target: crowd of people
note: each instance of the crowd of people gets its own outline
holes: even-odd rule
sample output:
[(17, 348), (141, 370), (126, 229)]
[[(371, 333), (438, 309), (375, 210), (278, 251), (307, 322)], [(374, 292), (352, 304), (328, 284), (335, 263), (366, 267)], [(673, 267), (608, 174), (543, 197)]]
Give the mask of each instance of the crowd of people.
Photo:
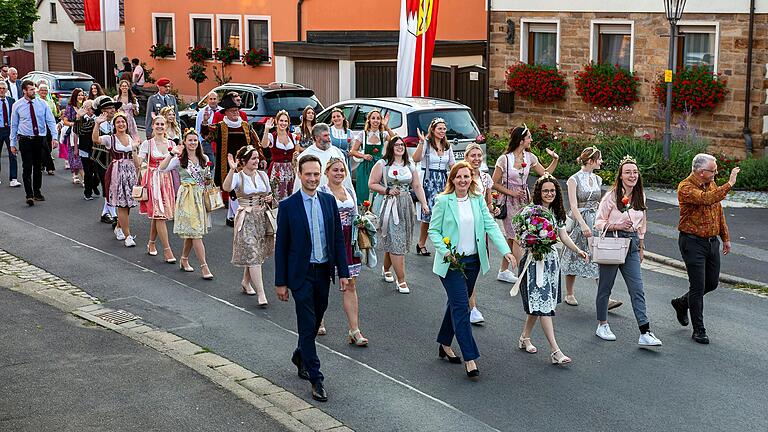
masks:
[[(554, 316), (562, 297), (561, 276), (565, 276), (565, 303), (578, 306), (573, 286), (577, 277), (595, 280), (596, 336), (607, 341), (618, 340), (608, 324), (607, 311), (622, 304), (610, 297), (619, 270), (626, 283), (638, 327), (640, 347), (662, 346), (661, 340), (652, 332), (646, 306), (641, 267), (648, 216), (640, 166), (630, 155), (620, 161), (612, 187), (603, 195), (601, 178), (594, 173), (603, 163), (601, 150), (588, 146), (577, 159), (582, 168), (567, 179), (567, 194), (553, 175), (560, 156), (548, 149), (551, 162), (546, 168), (531, 151), (532, 135), (525, 125), (513, 129), (505, 153), (497, 159), (492, 176), (479, 169), (485, 157), (482, 145), (468, 144), (463, 161), (456, 161), (444, 118), (434, 117), (426, 131), (418, 131), (419, 143), (412, 155), (388, 125), (388, 118), (376, 110), (369, 112), (362, 133), (352, 133), (342, 111), (334, 110), (330, 124), (316, 123), (313, 108), (304, 109), (300, 124), (293, 126), (286, 110), (266, 122), (263, 134), (259, 137), (241, 109), (238, 92), (207, 95), (194, 129), (180, 130), (176, 100), (170, 93), (171, 81), (163, 77), (146, 107), (146, 137), (140, 137), (134, 118), (140, 111), (129, 80), (120, 80), (116, 98), (107, 97), (99, 85), (75, 90), (62, 112), (50, 102), (45, 83), (23, 82), (18, 89), (19, 100), (8, 95), (9, 82), (0, 80), (0, 139), (8, 128), (9, 157), (21, 153), (25, 201), (30, 207), (43, 200), (41, 175), (54, 165), (50, 154), (55, 148), (87, 201), (103, 194), (101, 221), (112, 224), (114, 236), (129, 248), (137, 244), (129, 219), (134, 207), (151, 221), (145, 252), (170, 264), (178, 263), (169, 242), (169, 221), (174, 234), (183, 239), (179, 270), (194, 273), (189, 257), (194, 250), (203, 279), (215, 278), (207, 263), (203, 239), (211, 228), (211, 212), (227, 203), (227, 224), (233, 228), (231, 264), (243, 268), (240, 288), (244, 294), (256, 296), (259, 307), (269, 306), (261, 266), (274, 257), (276, 295), (282, 301), (295, 297), (299, 342), (292, 359), (300, 377), (311, 381), (313, 398), (327, 400), (315, 344), (315, 336), (325, 334), (323, 316), (327, 308), (330, 282), (338, 278), (348, 325), (347, 342), (362, 347), (370, 343), (360, 330), (357, 281), (364, 266), (378, 270), (377, 252), (382, 254), (381, 277), (403, 295), (414, 292), (408, 281), (405, 259), (414, 244), (417, 256), (433, 256), (433, 270), (443, 285), (448, 300), (437, 338), (439, 357), (460, 365), (462, 358), (450, 347), (456, 337), (468, 377), (478, 377), (479, 350), (472, 336), (472, 325), (484, 322), (475, 285), (479, 274), (491, 270), (489, 240), (503, 255), (496, 278), (519, 292), (527, 318), (518, 340), (519, 349), (535, 355), (532, 333), (538, 320), (549, 345), (552, 364), (572, 363), (555, 339)], [(713, 157), (702, 153), (693, 159), (691, 175), (680, 183), (680, 248), (689, 273), (689, 292), (670, 301), (682, 326), (693, 320), (693, 339), (701, 344), (709, 341), (703, 323), (703, 296), (717, 287), (721, 237), (724, 255), (730, 251), (728, 232), (720, 202), (736, 181), (737, 167), (722, 187), (713, 182), (718, 167)], [(542, 252), (521, 231), (520, 214), (541, 208), (540, 222), (563, 247)], [(591, 250), (603, 237), (626, 239), (626, 253), (614, 262), (593, 262)], [(537, 176), (532, 192), (528, 186), (531, 173)]]

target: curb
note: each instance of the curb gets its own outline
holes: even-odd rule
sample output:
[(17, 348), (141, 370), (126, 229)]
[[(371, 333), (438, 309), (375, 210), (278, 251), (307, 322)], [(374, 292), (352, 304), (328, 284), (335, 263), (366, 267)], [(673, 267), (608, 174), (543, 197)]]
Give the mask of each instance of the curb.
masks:
[(355, 432), (339, 421), (290, 392), (254, 372), (185, 339), (143, 321), (137, 316), (123, 310), (113, 310), (102, 305), (100, 300), (71, 284), (0, 249), (0, 287), (27, 295), (70, 314), (130, 338), (163, 354), (204, 376), (217, 385), (227, 390), (293, 432)]
[[(719, 282), (735, 285), (753, 285), (764, 289), (768, 289), (768, 284), (761, 282), (745, 278), (721, 273), (719, 277)], [(645, 251), (644, 256), (649, 260), (685, 271), (686, 269), (684, 262), (659, 254), (648, 251)]]

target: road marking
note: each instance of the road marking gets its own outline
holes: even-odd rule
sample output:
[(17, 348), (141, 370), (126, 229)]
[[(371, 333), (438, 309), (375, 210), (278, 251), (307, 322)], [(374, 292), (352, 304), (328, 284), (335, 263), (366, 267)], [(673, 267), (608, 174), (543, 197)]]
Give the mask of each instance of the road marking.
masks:
[[(131, 265), (145, 272), (151, 273), (224, 304), (230, 307), (252, 316), (257, 316), (256, 314), (221, 298), (209, 294), (155, 271), (98, 248), (81, 242), (65, 235), (35, 224), (4, 211), (0, 210), (1, 214), (34, 227), (61, 238), (72, 242), (80, 246), (116, 259), (123, 262)], [(499, 430), (457, 408), (449, 403), (426, 393), (375, 368), (367, 364), (357, 360), (320, 343), (315, 344), (325, 349), (329, 352), (354, 363), (411, 391), (457, 413), (470, 418), (493, 431), (500, 432)], [(294, 336), (298, 336), (298, 333), (282, 326), (268, 318), (260, 317), (276, 327)]]

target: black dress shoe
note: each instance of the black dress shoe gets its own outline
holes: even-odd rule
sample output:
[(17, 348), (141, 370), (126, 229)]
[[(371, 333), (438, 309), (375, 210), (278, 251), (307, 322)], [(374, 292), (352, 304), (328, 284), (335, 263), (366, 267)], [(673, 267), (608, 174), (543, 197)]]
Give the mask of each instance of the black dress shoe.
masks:
[(297, 373), (298, 377), (304, 380), (309, 380), (309, 374), (307, 369), (303, 365), (301, 357), (298, 351), (294, 351), (291, 360), (293, 364), (297, 367)]
[(99, 196), (100, 194), (99, 189), (97, 188), (93, 188), (93, 195), (95, 196)]
[(234, 227), (234, 219), (231, 219), (227, 218), (226, 221), (226, 225), (230, 227)]
[(35, 203), (34, 202), (33, 198), (26, 198), (26, 201), (25, 201), (28, 206), (34, 206)]
[(478, 368), (476, 367), (472, 370), (467, 370), (465, 364), (465, 369), (468, 377), (471, 378), (475, 378), (480, 376), (480, 373)]
[(312, 399), (322, 402), (326, 402), (328, 399), (327, 394), (322, 381), (318, 381), (318, 382), (312, 385)]
[(705, 330), (701, 329), (703, 330), (694, 330), (693, 334), (692, 335), (692, 339), (696, 342), (702, 344), (709, 344), (710, 342)]
[(675, 309), (678, 322), (683, 326), (687, 326), (689, 324), (688, 311), (687, 307), (685, 305), (681, 304), (681, 300), (679, 298), (675, 298), (671, 300), (671, 306)]
[(449, 362), (450, 363), (459, 364), (462, 362), (461, 357), (457, 356), (452, 356), (448, 355), (441, 344), (440, 346), (439, 344), (439, 358), (446, 358)]
[(110, 215), (107, 214), (103, 214), (100, 219), (100, 220), (102, 223), (111, 224), (113, 221)]
[(45, 201), (45, 197), (41, 195), (39, 195), (32, 198), (36, 201)]

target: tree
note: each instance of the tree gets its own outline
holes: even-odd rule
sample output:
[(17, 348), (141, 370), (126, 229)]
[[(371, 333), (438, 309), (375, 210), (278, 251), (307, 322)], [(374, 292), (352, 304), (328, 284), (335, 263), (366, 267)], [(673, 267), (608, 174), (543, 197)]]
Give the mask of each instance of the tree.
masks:
[(39, 17), (37, 13), (36, 0), (0, 0), (0, 33), (0, 47), (10, 47), (16, 45), (19, 39), (25, 38), (31, 34), (33, 24)]

